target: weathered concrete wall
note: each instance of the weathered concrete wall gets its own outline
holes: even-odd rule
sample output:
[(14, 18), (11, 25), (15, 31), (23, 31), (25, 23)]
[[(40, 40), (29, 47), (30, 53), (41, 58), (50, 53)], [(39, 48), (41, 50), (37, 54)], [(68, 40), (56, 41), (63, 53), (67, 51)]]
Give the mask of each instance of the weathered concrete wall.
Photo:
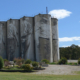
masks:
[(13, 60), (14, 58), (18, 58), (19, 56), (19, 20), (15, 20), (11, 19), (7, 21), (7, 52), (8, 60)]
[(60, 59), (59, 52), (59, 48), (58, 35), (58, 20), (56, 18), (52, 18), (51, 20), (52, 32), (52, 40), (53, 38), (52, 42), (53, 48), (52, 47), (53, 51), (53, 61), (58, 61)]
[(8, 58), (6, 56), (6, 22), (0, 22), (0, 57), (1, 55), (4, 59)]
[(24, 17), (20, 19), (20, 26), (21, 40), (21, 57), (25, 59), (31, 59), (33, 62), (34, 58), (34, 49), (33, 36), (33, 18), (31, 17)]
[[(51, 54), (51, 48), (47, 48), (50, 47), (51, 47), (50, 40), (50, 26), (51, 22), (50, 24), (51, 16), (47, 14), (38, 14), (40, 15), (36, 15), (35, 18), (35, 29), (34, 27), (35, 35), (35, 47), (36, 57), (36, 61), (41, 61), (43, 58), (44, 55), (46, 60), (47, 58), (50, 62), (50, 57), (46, 57), (52, 55)], [(44, 50), (48, 49), (47, 50), (47, 51)], [(48, 39), (48, 40), (47, 41), (47, 39)], [(45, 55), (46, 53), (46, 56)]]

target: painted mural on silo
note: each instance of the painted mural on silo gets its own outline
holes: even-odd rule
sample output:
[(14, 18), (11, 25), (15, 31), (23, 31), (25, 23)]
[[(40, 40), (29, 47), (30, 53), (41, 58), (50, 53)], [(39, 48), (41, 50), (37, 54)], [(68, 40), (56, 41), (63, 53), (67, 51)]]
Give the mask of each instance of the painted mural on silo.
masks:
[(50, 62), (51, 56), (51, 47), (50, 38), (51, 40), (50, 31), (50, 27), (51, 29), (50, 25), (51, 21), (50, 23), (51, 19), (51, 16), (46, 14), (38, 14), (40, 15), (36, 15), (35, 18), (35, 47), (36, 57), (36, 61), (41, 61), (43, 59), (48, 59)]
[(0, 57), (1, 55), (3, 59), (4, 59), (8, 58), (6, 56), (6, 22), (0, 22)]
[(19, 20), (18, 20), (11, 19), (7, 21), (7, 52), (8, 60), (12, 61), (14, 58), (19, 58), (19, 52), (20, 54), (19, 49)]
[(40, 49), (40, 52), (41, 59), (46, 59), (50, 60), (50, 43), (49, 38), (45, 38), (39, 37), (40, 46), (39, 44), (40, 48), (39, 51)]
[(34, 61), (34, 49), (33, 36), (33, 18), (31, 17), (25, 17), (24, 15), (24, 17), (20, 19), (20, 26), (21, 40), (21, 57), (25, 59), (29, 59), (33, 61)]
[(52, 30), (52, 38), (53, 50), (53, 61), (55, 61), (55, 62), (59, 60), (60, 58), (59, 52), (59, 48), (58, 35), (58, 20), (56, 18), (52, 18), (51, 20)]

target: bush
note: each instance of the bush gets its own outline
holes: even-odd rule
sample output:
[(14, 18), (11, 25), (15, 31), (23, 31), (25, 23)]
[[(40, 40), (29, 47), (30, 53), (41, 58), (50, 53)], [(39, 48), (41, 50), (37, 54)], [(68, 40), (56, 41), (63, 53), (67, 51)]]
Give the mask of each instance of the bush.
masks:
[(13, 62), (14, 60), (14, 64), (15, 63), (19, 66), (23, 65), (21, 64), (24, 63), (24, 59), (20, 58), (14, 58)]
[(20, 66), (18, 65), (14, 65), (15, 68), (20, 68)]
[(78, 64), (80, 64), (80, 57), (78, 60)]
[(23, 69), (27, 71), (32, 71), (33, 68), (29, 65), (31, 64), (24, 64), (20, 67)]
[(4, 66), (9, 66), (10, 62), (9, 64), (9, 60), (5, 59), (4, 60)]
[(59, 64), (57, 62), (53, 62), (48, 64), (53, 64), (51, 65), (55, 64)]
[(45, 62), (47, 65), (49, 62), (49, 60), (45, 59), (44, 59), (40, 62)]
[(4, 64), (3, 58), (1, 56), (0, 58), (0, 69), (2, 69)]
[(17, 61), (16, 59), (13, 60), (15, 64)]
[(36, 61), (32, 62), (32, 66), (34, 67), (38, 67), (38, 62), (34, 62)]
[(61, 60), (59, 60), (58, 64), (66, 64), (67, 63), (67, 59), (65, 58), (61, 58)]
[(30, 58), (29, 60), (28, 58), (25, 62), (25, 64), (30, 64), (31, 62)]
[(5, 63), (7, 61), (8, 62), (7, 58), (6, 60), (5, 58), (4, 61)]
[(24, 59), (20, 58), (14, 58), (13, 62), (14, 60), (14, 64), (15, 63), (19, 61), (20, 62), (24, 62)]
[(22, 63), (26, 62), (24, 61), (26, 60), (22, 59)]
[(9, 66), (10, 65), (9, 61), (5, 61), (4, 64), (4, 66)]
[(77, 63), (73, 63), (72, 64), (71, 62), (66, 64), (70, 65), (77, 65)]

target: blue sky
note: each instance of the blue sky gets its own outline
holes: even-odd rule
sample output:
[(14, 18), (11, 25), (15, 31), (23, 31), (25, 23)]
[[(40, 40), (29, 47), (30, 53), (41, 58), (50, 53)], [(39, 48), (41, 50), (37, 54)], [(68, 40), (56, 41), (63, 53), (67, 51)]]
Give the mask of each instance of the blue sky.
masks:
[(58, 29), (59, 33), (59, 46), (61, 47), (65, 46), (63, 47), (69, 46), (73, 44), (79, 45), (80, 47), (80, 0), (0, 0), (0, 21), (5, 21), (11, 18), (16, 19), (18, 19), (24, 16), (33, 16), (39, 13), (45, 14), (46, 12), (46, 6), (48, 7), (48, 11), (52, 16), (53, 18), (53, 16), (58, 18), (58, 27), (59, 31)]

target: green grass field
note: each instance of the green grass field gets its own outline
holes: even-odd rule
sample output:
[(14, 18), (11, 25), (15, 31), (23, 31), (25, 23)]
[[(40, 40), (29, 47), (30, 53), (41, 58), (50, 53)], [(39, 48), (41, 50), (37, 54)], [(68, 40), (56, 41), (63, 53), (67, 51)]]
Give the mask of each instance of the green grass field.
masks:
[(79, 73), (78, 75), (52, 75), (38, 74), (25, 73), (15, 72), (0, 72), (0, 80), (80, 80), (80, 74), (79, 76), (80, 72)]

